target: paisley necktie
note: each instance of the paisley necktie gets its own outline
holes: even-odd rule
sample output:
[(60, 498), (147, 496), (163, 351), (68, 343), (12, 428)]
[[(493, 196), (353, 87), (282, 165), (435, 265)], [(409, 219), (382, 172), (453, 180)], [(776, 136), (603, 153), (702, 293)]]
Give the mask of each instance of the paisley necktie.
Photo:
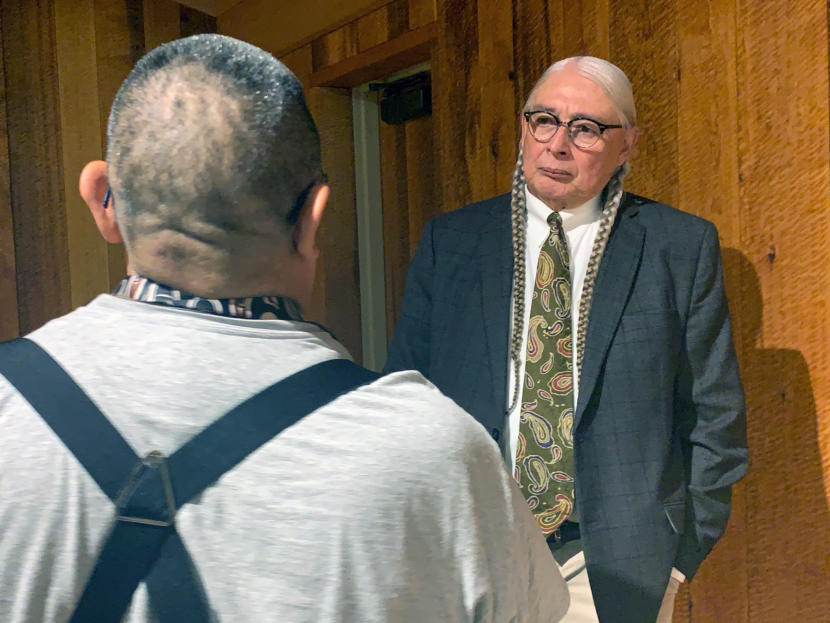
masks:
[(571, 286), (568, 249), (560, 215), (554, 211), (548, 218), (550, 232), (540, 252), (528, 326), (526, 360), (521, 405), (515, 476), (526, 499), (544, 534), (551, 534), (568, 518), (574, 506), (573, 391), (571, 305)]

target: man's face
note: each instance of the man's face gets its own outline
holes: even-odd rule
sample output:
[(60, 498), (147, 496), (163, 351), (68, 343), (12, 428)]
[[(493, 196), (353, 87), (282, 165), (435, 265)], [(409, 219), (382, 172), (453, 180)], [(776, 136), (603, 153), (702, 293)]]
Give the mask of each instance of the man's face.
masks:
[[(618, 167), (626, 161), (636, 140), (637, 130), (624, 128), (606, 129), (595, 144), (587, 148), (578, 148), (574, 146), (565, 127), (561, 127), (549, 141), (543, 143), (536, 140), (531, 133), (526, 120), (522, 117), (522, 146), (525, 177), (529, 190), (551, 208), (557, 210), (577, 207), (600, 193)], [(600, 86), (568, 67), (548, 78), (532, 95), (525, 110), (547, 110), (564, 122), (577, 118), (588, 118), (604, 124), (620, 124), (621, 120), (612, 102)]]

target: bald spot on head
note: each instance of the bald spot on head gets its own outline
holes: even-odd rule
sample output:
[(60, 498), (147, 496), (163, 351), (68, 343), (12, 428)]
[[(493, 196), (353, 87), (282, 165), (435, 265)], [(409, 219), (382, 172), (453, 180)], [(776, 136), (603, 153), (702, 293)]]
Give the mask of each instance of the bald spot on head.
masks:
[(142, 59), (120, 89), (112, 110), (108, 134), (108, 165), (117, 216), (133, 267), (141, 274), (171, 282), (171, 275), (202, 271), (215, 281), (248, 279), (289, 249), (296, 199), (320, 173), (319, 140), (296, 77), (274, 58), (253, 46), (225, 37), (210, 35), (179, 40), (158, 48)]

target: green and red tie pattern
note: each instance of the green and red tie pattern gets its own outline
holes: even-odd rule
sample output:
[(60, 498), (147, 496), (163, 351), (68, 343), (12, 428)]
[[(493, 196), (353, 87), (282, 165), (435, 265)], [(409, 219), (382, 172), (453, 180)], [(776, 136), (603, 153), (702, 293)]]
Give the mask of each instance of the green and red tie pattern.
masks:
[(560, 215), (554, 211), (548, 218), (551, 231), (540, 252), (528, 326), (526, 361), (521, 406), (515, 477), (544, 534), (551, 534), (568, 518), (574, 506), (573, 388), (571, 306), (571, 286), (568, 249)]

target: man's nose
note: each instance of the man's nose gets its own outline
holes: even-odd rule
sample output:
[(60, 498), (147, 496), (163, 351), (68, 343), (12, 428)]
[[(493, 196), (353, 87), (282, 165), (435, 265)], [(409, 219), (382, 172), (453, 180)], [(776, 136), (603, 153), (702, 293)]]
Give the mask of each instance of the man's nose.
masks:
[(548, 143), (548, 149), (552, 152), (558, 155), (565, 155), (569, 154), (572, 147), (567, 126), (564, 125), (559, 127), (557, 131), (553, 136)]

